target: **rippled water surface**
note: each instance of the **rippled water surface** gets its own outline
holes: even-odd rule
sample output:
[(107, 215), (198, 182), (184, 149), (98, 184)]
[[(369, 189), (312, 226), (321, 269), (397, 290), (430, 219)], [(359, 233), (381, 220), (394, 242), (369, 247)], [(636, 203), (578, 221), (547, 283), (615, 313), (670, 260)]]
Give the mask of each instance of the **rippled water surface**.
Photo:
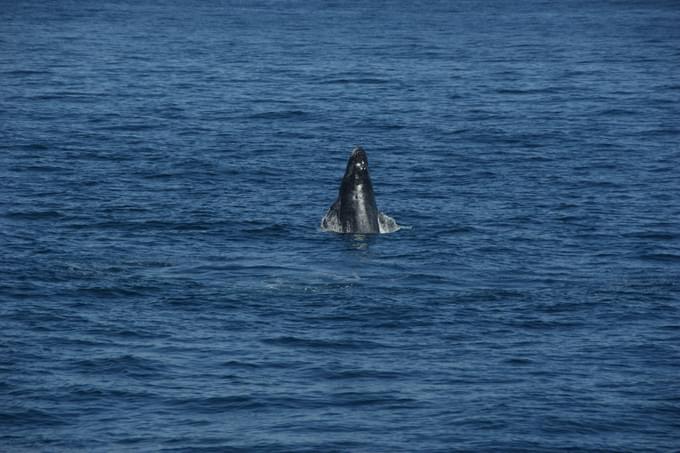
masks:
[[(675, 1), (356, 2), (120, 1), (3, 1), (0, 13), (0, 440), (2, 451), (442, 451), (672, 451), (680, 448), (680, 32), (680, 5)], [(336, 235), (319, 231), (320, 219), (335, 198), (349, 152), (356, 143), (366, 147), (379, 208), (406, 227), (395, 233), (375, 236)]]

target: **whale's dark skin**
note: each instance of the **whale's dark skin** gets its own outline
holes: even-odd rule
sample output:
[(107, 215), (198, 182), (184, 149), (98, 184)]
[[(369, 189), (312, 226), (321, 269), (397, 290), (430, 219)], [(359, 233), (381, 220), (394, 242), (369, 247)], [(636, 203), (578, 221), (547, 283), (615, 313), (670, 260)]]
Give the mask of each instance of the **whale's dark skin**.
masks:
[(362, 147), (354, 148), (347, 164), (346, 171), (340, 186), (338, 197), (322, 221), (322, 227), (329, 228), (331, 224), (338, 226), (342, 233), (350, 233), (375, 234), (380, 233), (379, 214), (368, 169), (367, 155)]

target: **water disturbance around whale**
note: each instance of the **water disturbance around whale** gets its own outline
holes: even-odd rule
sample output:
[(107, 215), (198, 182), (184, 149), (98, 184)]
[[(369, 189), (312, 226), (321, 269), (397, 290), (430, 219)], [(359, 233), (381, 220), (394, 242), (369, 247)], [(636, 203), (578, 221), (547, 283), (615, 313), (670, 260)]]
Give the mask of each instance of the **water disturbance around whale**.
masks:
[(376, 203), (372, 184), (369, 173), (367, 156), (365, 151), (360, 145), (353, 149), (348, 161), (345, 173), (341, 183), (337, 199), (329, 209), (321, 222), (321, 228), (325, 231), (341, 233), (360, 233), (365, 234), (388, 233), (399, 230), (399, 226), (394, 219), (379, 211)]

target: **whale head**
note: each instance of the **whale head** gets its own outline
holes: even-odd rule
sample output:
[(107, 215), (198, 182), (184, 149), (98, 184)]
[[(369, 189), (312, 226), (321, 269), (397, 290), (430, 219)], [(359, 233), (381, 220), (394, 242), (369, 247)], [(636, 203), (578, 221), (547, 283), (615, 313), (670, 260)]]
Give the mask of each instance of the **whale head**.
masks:
[(368, 171), (368, 162), (366, 152), (361, 146), (358, 146), (353, 149), (347, 164), (344, 179), (352, 180), (356, 183), (360, 183), (367, 179), (370, 184), (370, 179)]

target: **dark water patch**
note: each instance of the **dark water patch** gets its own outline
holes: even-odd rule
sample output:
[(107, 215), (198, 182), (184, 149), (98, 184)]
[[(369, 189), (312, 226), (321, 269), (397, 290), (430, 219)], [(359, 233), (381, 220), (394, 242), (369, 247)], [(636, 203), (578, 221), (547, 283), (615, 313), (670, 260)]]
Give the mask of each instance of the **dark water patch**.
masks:
[(264, 104), (269, 105), (273, 104), (288, 105), (293, 105), (294, 101), (290, 99), (285, 98), (269, 97), (259, 97), (251, 99), (252, 104)]
[(50, 70), (40, 70), (18, 69), (14, 69), (16, 70), (2, 71), (1, 70), (0, 74), (9, 76), (26, 77), (34, 76), (39, 75), (50, 75), (54, 72)]
[(355, 369), (351, 370), (341, 369), (337, 370), (329, 369), (313, 369), (308, 371), (314, 378), (319, 378), (331, 380), (340, 380), (338, 381), (348, 380), (352, 381), (359, 380), (375, 380), (379, 381), (392, 379), (397, 380), (405, 378), (405, 373), (400, 373), (389, 371), (366, 369)]
[[(50, 149), (50, 145), (43, 143), (36, 142), (34, 143), (13, 145), (13, 148), (24, 151), (46, 151)], [(18, 160), (21, 159), (33, 159), (41, 157), (37, 155), (18, 155), (13, 157)]]
[(361, 121), (353, 125), (357, 128), (365, 129), (369, 129), (373, 131), (378, 130), (386, 130), (386, 131), (403, 129), (407, 127), (407, 126), (401, 124), (387, 123), (378, 122), (372, 121)]
[(409, 398), (399, 397), (387, 392), (342, 392), (331, 395), (329, 402), (334, 406), (339, 407), (348, 407), (352, 408), (369, 407), (373, 408), (378, 407), (386, 407), (394, 409), (402, 409), (407, 408), (415, 404), (415, 400)]
[(560, 92), (559, 87), (543, 87), (539, 88), (499, 88), (495, 90), (497, 94), (504, 95), (526, 95), (547, 94), (551, 94)]
[(354, 85), (352, 84), (361, 85), (381, 85), (390, 83), (390, 80), (378, 78), (362, 77), (358, 77), (354, 78), (338, 78), (322, 79), (319, 83), (323, 84), (336, 85)]
[[(65, 389), (70, 397), (82, 404), (94, 403), (114, 399), (121, 402), (138, 402), (143, 404), (147, 404), (158, 396), (148, 391), (135, 391), (130, 389), (112, 388), (103, 388), (91, 387), (79, 385), (75, 385)], [(89, 408), (98, 407), (95, 405)]]
[(153, 376), (164, 371), (165, 367), (161, 362), (133, 355), (127, 354), (126, 355), (101, 357), (78, 360), (74, 365), (79, 372), (85, 374), (101, 374), (115, 376), (126, 376), (143, 378)]
[(35, 101), (58, 101), (74, 103), (80, 103), (89, 104), (98, 102), (103, 97), (107, 96), (107, 93), (73, 92), (63, 91), (65, 92), (55, 92), (29, 96), (28, 99)]
[(158, 288), (152, 286), (133, 284), (126, 284), (119, 286), (115, 284), (108, 286), (84, 286), (68, 292), (81, 297), (94, 297), (104, 299), (110, 299), (145, 296), (145, 294), (152, 293)]
[(90, 331), (96, 330), (105, 333), (107, 338), (121, 340), (158, 340), (171, 338), (170, 333), (162, 333), (157, 331), (139, 327), (135, 328), (117, 327), (103, 327), (99, 329), (90, 329)]
[(280, 336), (282, 337), (268, 338), (261, 341), (264, 343), (287, 348), (297, 348), (315, 350), (360, 350), (380, 348), (385, 346), (371, 341), (359, 340), (341, 340), (319, 339), (312, 339), (289, 336)]
[(99, 126), (94, 129), (97, 130), (115, 132), (140, 132), (149, 131), (161, 128), (161, 123), (156, 121), (148, 121), (150, 122), (114, 124)]
[(602, 434), (608, 432), (619, 432), (622, 427), (621, 421), (614, 421), (596, 417), (585, 417), (582, 419), (572, 419), (551, 415), (547, 415), (540, 424), (540, 429), (545, 432), (557, 435), (570, 433), (574, 434), (593, 435)]
[[(99, 230), (116, 230), (132, 232), (141, 232), (146, 233), (156, 231), (198, 232), (205, 232), (232, 226), (232, 222), (222, 222), (218, 221), (206, 222), (191, 222), (173, 221), (151, 220), (119, 221), (106, 221), (102, 222), (97, 219), (92, 219), (94, 223), (82, 223), (80, 222), (70, 223), (65, 227), (80, 230), (78, 229)], [(126, 208), (125, 211), (143, 213), (148, 212), (132, 208)], [(116, 209), (115, 212), (122, 213), (121, 209)]]
[(639, 256), (639, 259), (646, 261), (661, 262), (676, 263), (680, 263), (680, 254), (662, 253), (647, 253)]
[(623, 237), (631, 238), (636, 239), (641, 239), (657, 241), (672, 241), (676, 240), (680, 238), (680, 232), (663, 231), (653, 230), (642, 230), (623, 234)]
[(265, 408), (265, 404), (261, 403), (257, 398), (245, 395), (234, 395), (232, 396), (217, 396), (202, 398), (203, 397), (193, 398), (178, 398), (167, 400), (163, 405), (173, 407), (181, 410), (199, 414), (209, 414), (230, 413), (234, 411), (244, 410), (245, 411)]
[(316, 135), (303, 132), (295, 131), (283, 130), (274, 132), (276, 136), (283, 139), (300, 140), (314, 140), (318, 137)]
[(63, 213), (59, 211), (51, 210), (47, 210), (43, 211), (10, 211), (1, 216), (11, 220), (34, 221), (52, 221), (65, 219), (67, 216)]
[(236, 453), (259, 452), (270, 452), (275, 453), (285, 451), (285, 448), (280, 443), (258, 443), (255, 445), (250, 445), (241, 447), (235, 446), (233, 440), (230, 438), (201, 439), (200, 441), (192, 441), (184, 437), (164, 442), (163, 445), (169, 445), (178, 444), (181, 446), (175, 447), (165, 446), (159, 450), (163, 452), (215, 452)]
[(11, 408), (3, 410), (3, 413), (0, 413), (0, 426), (7, 428), (13, 429), (19, 426), (32, 426), (38, 425), (52, 428), (60, 426), (68, 425), (68, 421), (59, 416), (38, 409), (22, 408), (17, 407), (13, 409)]
[(29, 164), (27, 165), (22, 165), (11, 167), (9, 171), (18, 172), (22, 172), (45, 173), (58, 173), (68, 171), (68, 169), (62, 166), (52, 165), (45, 165)]
[(262, 365), (257, 364), (253, 363), (245, 362), (235, 360), (231, 360), (226, 362), (222, 365), (228, 368), (245, 369), (256, 369), (261, 367)]
[(516, 300), (525, 300), (530, 298), (530, 294), (526, 292), (517, 290), (498, 288), (482, 288), (471, 291), (466, 291), (455, 296), (456, 302), (460, 303), (481, 302), (492, 302)]
[(504, 360), (504, 363), (514, 366), (526, 366), (534, 364), (535, 363), (531, 360), (527, 358), (513, 357), (515, 358), (509, 358)]
[(633, 110), (624, 109), (618, 108), (609, 108), (605, 109), (602, 109), (595, 114), (608, 118), (623, 116), (633, 116), (637, 114), (637, 112)]
[(574, 300), (562, 301), (558, 296), (551, 291), (544, 297), (548, 300), (536, 308), (536, 309), (548, 314), (568, 314), (572, 313), (576, 314), (583, 311), (590, 311), (594, 309), (593, 306), (584, 301)]
[(522, 320), (515, 320), (509, 323), (514, 327), (529, 330), (547, 331), (555, 329), (567, 330), (572, 329), (577, 329), (583, 326), (582, 324), (573, 320), (561, 319), (526, 319)]
[(445, 135), (453, 136), (467, 134), (474, 131), (474, 129), (468, 128), (445, 128), (447, 129), (439, 130), (438, 132)]
[(246, 117), (247, 119), (258, 120), (267, 120), (290, 119), (299, 119), (308, 116), (307, 112), (300, 110), (285, 110), (283, 111), (274, 111), (264, 112), (252, 114)]
[(289, 226), (285, 224), (271, 224), (269, 225), (254, 225), (251, 227), (247, 227), (242, 229), (242, 233), (250, 234), (268, 236), (279, 236), (284, 235), (289, 231)]

